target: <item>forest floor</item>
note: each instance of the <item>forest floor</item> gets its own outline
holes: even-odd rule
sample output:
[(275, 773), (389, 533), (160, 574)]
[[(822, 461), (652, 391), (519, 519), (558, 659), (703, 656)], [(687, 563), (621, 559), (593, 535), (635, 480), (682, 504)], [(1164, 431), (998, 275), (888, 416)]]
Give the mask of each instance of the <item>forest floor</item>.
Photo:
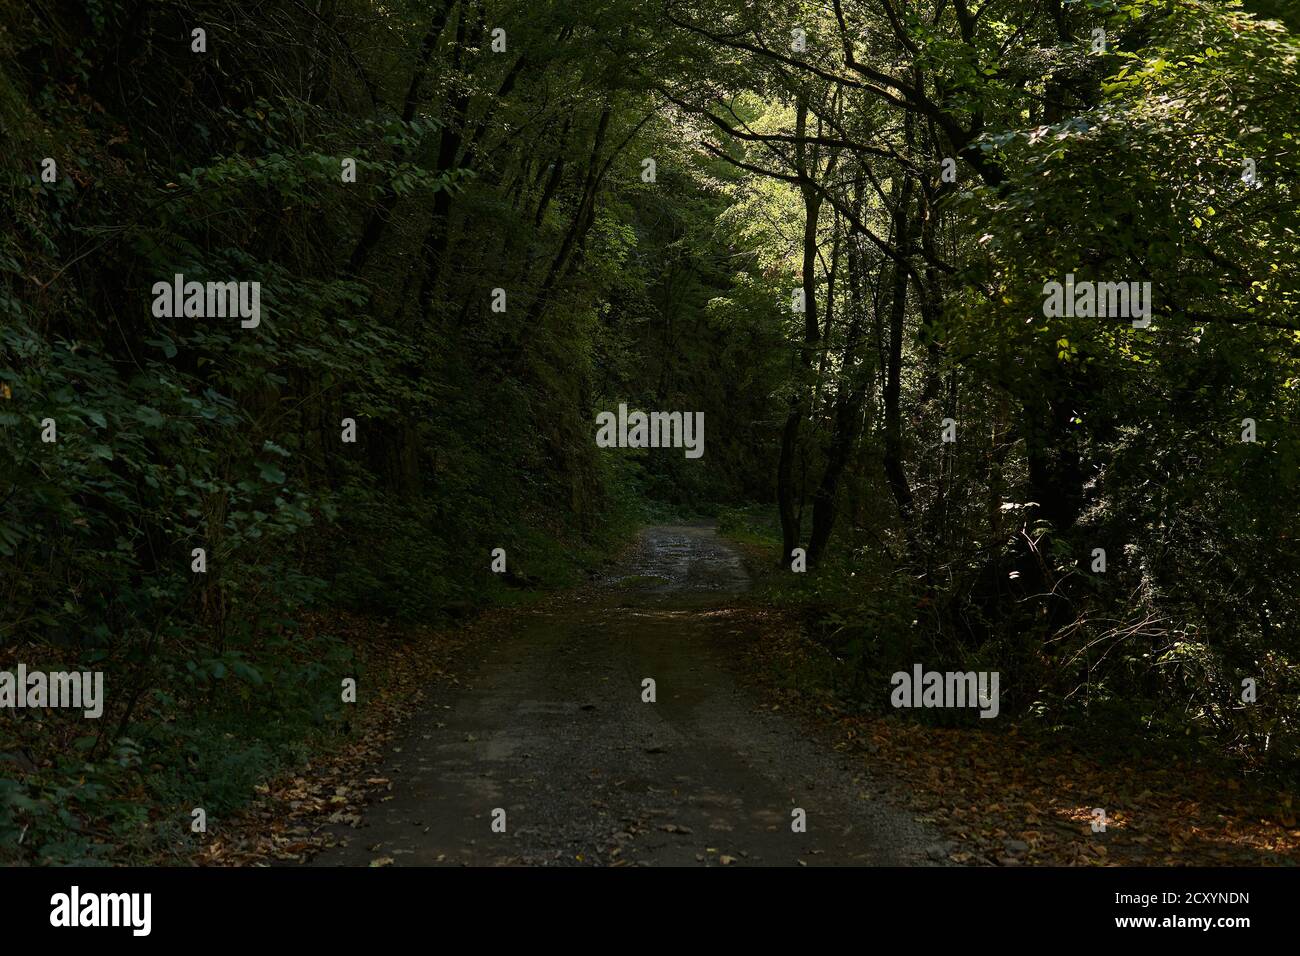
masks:
[[(585, 589), (557, 594), (531, 607), (499, 610), (455, 631), (359, 637), (385, 649), (377, 670), (396, 677), (368, 705), (354, 743), (267, 787), (246, 814), (213, 831), (198, 860), (208, 864), (428, 865), (1247, 864), (1300, 862), (1300, 836), (1288, 800), (1165, 761), (1110, 766), (1021, 736), (1015, 725), (994, 730), (928, 728), (900, 718), (849, 714), (827, 693), (795, 689), (786, 679), (814, 649), (790, 617), (747, 599), (749, 578), (739, 552), (705, 526), (648, 527), (625, 559)], [(1106, 830), (1093, 832), (1093, 807), (1107, 810)], [(655, 680), (655, 702), (642, 701), (645, 678)], [(496, 809), (505, 810), (505, 833), (492, 829)], [(799, 809), (805, 813), (806, 833), (791, 827)]]

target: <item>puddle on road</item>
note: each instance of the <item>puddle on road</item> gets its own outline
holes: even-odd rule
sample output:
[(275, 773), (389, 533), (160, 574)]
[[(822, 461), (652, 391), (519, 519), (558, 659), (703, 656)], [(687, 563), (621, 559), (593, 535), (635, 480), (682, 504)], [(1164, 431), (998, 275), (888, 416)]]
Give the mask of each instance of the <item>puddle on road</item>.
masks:
[(720, 541), (710, 525), (653, 526), (644, 530), (638, 544), (615, 572), (600, 579), (600, 583), (614, 592), (639, 596), (707, 594), (712, 595), (743, 592), (749, 588), (749, 579), (737, 554)]

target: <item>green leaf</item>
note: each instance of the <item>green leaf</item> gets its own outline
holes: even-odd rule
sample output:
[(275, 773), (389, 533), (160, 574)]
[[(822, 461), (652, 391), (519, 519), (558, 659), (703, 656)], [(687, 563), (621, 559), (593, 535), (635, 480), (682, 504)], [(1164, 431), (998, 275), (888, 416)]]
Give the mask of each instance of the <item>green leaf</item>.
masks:
[(145, 406), (141, 406), (136, 409), (135, 415), (138, 420), (148, 427), (160, 427), (164, 422), (164, 417), (155, 409)]

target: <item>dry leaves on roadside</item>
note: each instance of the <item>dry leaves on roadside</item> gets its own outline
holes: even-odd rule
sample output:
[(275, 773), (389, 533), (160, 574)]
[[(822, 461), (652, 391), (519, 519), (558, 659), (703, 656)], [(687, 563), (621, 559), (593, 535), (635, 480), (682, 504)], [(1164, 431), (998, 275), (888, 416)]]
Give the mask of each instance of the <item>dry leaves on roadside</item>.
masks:
[[(805, 695), (780, 686), (772, 675), (794, 673), (816, 648), (794, 622), (773, 611), (754, 609), (747, 637), (747, 664), (772, 701), (828, 735), (836, 749), (860, 756), (880, 785), (899, 782), (894, 795), (962, 844), (946, 856), (951, 862), (978, 865), (1261, 865), (1300, 864), (1300, 836), (1291, 795), (1272, 793), (1182, 762), (1128, 761), (1111, 766), (1059, 743), (1028, 737), (1012, 724), (995, 729), (927, 727), (904, 718), (845, 714), (829, 695)], [(1093, 832), (1101, 811), (1105, 813), (1105, 829)]]
[(212, 831), (194, 859), (198, 865), (242, 866), (304, 861), (340, 841), (329, 827), (361, 825), (364, 806), (392, 790), (393, 781), (377, 772), (406, 720), (422, 702), (424, 690), (441, 682), (457, 685), (459, 678), (448, 670), (465, 647), (503, 632), (514, 611), (489, 611), (470, 626), (445, 630), (405, 629), (355, 616), (308, 619), (307, 629), (327, 628), (344, 639), (358, 655), (367, 675), (351, 734), (292, 774), (283, 775), (256, 788), (256, 798), (248, 807)]

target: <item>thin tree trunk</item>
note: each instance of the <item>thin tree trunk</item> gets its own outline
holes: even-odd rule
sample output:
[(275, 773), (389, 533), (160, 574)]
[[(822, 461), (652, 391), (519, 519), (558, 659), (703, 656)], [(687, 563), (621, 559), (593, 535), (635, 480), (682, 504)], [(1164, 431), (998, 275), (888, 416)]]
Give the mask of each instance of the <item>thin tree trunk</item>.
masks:
[[(903, 337), (906, 312), (908, 280), (907, 271), (900, 262), (893, 264), (887, 347), (884, 364), (885, 377), (882, 399), (884, 415), (884, 450), (883, 463), (886, 479), (902, 520), (910, 537), (914, 516), (914, 500), (903, 463), (903, 439), (901, 413), (901, 382)], [(910, 242), (909, 220), (914, 181), (911, 173), (905, 173), (892, 216), (896, 248), (905, 253), (909, 250)]]
[(796, 118), (796, 155), (797, 173), (800, 178), (805, 216), (803, 236), (802, 278), (804, 297), (804, 333), (799, 355), (798, 379), (793, 386), (787, 417), (783, 429), (777, 476), (778, 509), (782, 526), (783, 553), (780, 560), (783, 565), (790, 560), (792, 551), (797, 547), (800, 535), (800, 522), (796, 509), (793, 470), (798, 447), (801, 424), (807, 413), (806, 385), (801, 376), (811, 370), (814, 354), (821, 338), (816, 301), (817, 228), (822, 198), (810, 180), (805, 137), (808, 112), (806, 98), (801, 97)]

